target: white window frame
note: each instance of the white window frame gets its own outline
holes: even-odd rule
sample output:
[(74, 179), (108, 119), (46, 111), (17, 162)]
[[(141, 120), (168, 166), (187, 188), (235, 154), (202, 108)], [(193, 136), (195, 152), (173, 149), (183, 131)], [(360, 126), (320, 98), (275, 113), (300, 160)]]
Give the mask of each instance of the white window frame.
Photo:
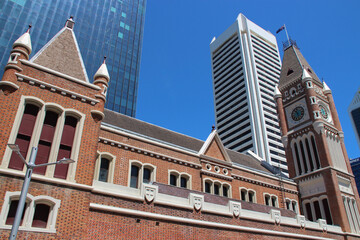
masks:
[(176, 183), (176, 187), (181, 187), (181, 177), (183, 177), (187, 179), (187, 184), (186, 189), (192, 189), (192, 182), (191, 180), (192, 178), (190, 174), (184, 172), (180, 172), (176, 170), (172, 169), (169, 169), (168, 172), (168, 183), (170, 186), (170, 176), (173, 174), (177, 176)]
[(137, 160), (130, 160), (129, 163), (128, 179), (128, 183), (127, 186), (130, 187), (131, 175), (131, 169), (132, 165), (135, 165), (139, 167), (139, 170), (137, 186), (139, 186), (135, 189), (141, 189), (141, 187), (143, 183), (143, 176), (144, 168), (151, 169), (151, 173), (150, 182), (155, 182), (156, 180), (156, 171), (157, 167), (156, 166), (149, 163), (143, 163)]
[(106, 182), (109, 183), (113, 183), (114, 175), (115, 170), (116, 156), (108, 152), (101, 152), (97, 151), (97, 158), (95, 167), (94, 180), (99, 181), (100, 168), (101, 164), (101, 159), (104, 158), (108, 160), (109, 160), (108, 178)]
[(257, 203), (256, 191), (252, 189), (249, 189), (244, 187), (240, 187), (239, 189), (240, 195), (240, 200), (242, 200), (241, 197), (241, 192), (244, 191), (245, 191), (245, 200), (242, 201), (250, 202), (250, 197), (249, 193), (252, 192), (254, 194), (253, 197), (253, 202), (251, 203)]
[[(264, 193), (263, 196), (264, 201), (264, 205), (266, 205), (266, 196), (269, 196), (269, 204), (271, 204), (266, 206), (269, 206), (278, 208), (279, 206), (278, 200), (278, 196), (274, 194)], [(273, 198), (275, 198), (276, 199), (275, 204), (275, 206), (273, 206), (272, 199)]]
[[(8, 143), (15, 143), (26, 105), (30, 103), (39, 107), (39, 112), (36, 120), (27, 155), (23, 157), (29, 162), (32, 147), (38, 146), (45, 116), (47, 110), (50, 110), (59, 113), (58, 120), (49, 156), (48, 163), (56, 162), (59, 148), (60, 148), (60, 143), (65, 122), (65, 117), (70, 116), (75, 117), (78, 121), (75, 134), (70, 158), (76, 162), (69, 164), (67, 176), (66, 180), (68, 181), (75, 182), (75, 177), (76, 171), (80, 148), (81, 140), (85, 119), (85, 115), (74, 109), (66, 109), (55, 103), (47, 103), (38, 98), (30, 96), (22, 96), (10, 135)], [(5, 151), (2, 163), (0, 167), (3, 169), (7, 169), (10, 162), (12, 151), (8, 146)], [(45, 177), (53, 178), (56, 165), (50, 165), (46, 167)], [(26, 168), (24, 167), (22, 172), (26, 173)]]
[[(26, 199), (27, 206), (21, 226), (19, 226), (19, 230), (26, 231), (32, 231), (50, 233), (56, 233), (56, 223), (58, 212), (60, 206), (61, 200), (56, 199), (49, 196), (41, 195), (35, 197), (28, 193)], [(17, 191), (15, 192), (6, 192), (3, 205), (1, 210), (0, 217), (0, 229), (11, 229), (13, 225), (5, 225), (6, 221), (10, 207), (11, 202), (15, 200), (19, 200), (21, 192)], [(50, 210), (46, 228), (32, 227), (33, 217), (34, 217), (35, 209), (36, 204), (45, 204), (50, 206)]]
[(210, 183), (210, 194), (212, 194), (217, 195), (214, 192), (214, 188), (215, 184), (216, 184), (220, 185), (219, 194), (218, 196), (223, 196), (224, 198), (223, 190), (223, 186), (227, 186), (228, 188), (228, 194), (227, 198), (232, 198), (232, 188), (230, 184), (226, 182), (221, 182), (218, 180), (214, 180), (209, 178), (205, 178), (204, 180), (203, 178), (203, 192), (206, 193), (205, 190), (205, 183), (208, 182)]

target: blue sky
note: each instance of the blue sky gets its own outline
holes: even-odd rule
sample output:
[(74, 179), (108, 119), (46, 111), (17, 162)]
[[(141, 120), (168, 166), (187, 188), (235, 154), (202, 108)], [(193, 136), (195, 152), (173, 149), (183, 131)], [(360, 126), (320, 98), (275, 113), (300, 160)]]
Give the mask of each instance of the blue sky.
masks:
[[(147, 4), (138, 96), (136, 118), (204, 141), (211, 132), (211, 126), (215, 124), (210, 55), (209, 45), (212, 38), (219, 35), (234, 22), (239, 13), (243, 13), (246, 17), (261, 27), (275, 34), (276, 30), (285, 23), (292, 39), (296, 40), (302, 53), (319, 77), (323, 79), (332, 90), (335, 102), (345, 136), (345, 143), (350, 158), (360, 157), (360, 153), (350, 121), (347, 109), (360, 83), (358, 71), (360, 67), (360, 27), (360, 1), (354, 0), (340, 1), (328, 0), (306, 1), (260, 0), (256, 1), (239, 0), (148, 0)], [(287, 39), (284, 31), (276, 35), (281, 55), (282, 53), (282, 42)]]

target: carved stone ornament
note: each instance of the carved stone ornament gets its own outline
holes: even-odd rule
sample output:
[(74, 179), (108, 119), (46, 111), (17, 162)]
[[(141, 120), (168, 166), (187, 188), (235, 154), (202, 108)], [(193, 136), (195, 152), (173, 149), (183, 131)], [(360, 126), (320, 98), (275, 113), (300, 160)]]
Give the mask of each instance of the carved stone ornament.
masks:
[(235, 202), (230, 201), (230, 212), (232, 212), (235, 217), (239, 217), (240, 215), (241, 207), (241, 203)]
[(191, 203), (195, 209), (195, 210), (200, 211), (198, 210), (202, 209), (204, 200), (204, 196), (201, 195), (191, 194), (191, 200), (190, 198), (191, 202)]
[(306, 224), (305, 220), (305, 216), (301, 215), (297, 215), (297, 221), (301, 228), (305, 228)]
[(326, 220), (322, 219), (318, 219), (318, 222), (321, 229), (322, 227), (322, 229), (325, 233), (327, 230), (327, 224)]
[(201, 202), (202, 199), (198, 197), (194, 197), (194, 207), (196, 210), (200, 210), (202, 207), (202, 200)]
[(145, 185), (144, 188), (144, 196), (146, 201), (148, 202), (152, 202), (155, 198), (157, 190), (155, 186), (147, 185)]
[(271, 213), (271, 217), (275, 222), (276, 224), (280, 224), (281, 220), (281, 214), (279, 210), (277, 210), (271, 209), (270, 215)]

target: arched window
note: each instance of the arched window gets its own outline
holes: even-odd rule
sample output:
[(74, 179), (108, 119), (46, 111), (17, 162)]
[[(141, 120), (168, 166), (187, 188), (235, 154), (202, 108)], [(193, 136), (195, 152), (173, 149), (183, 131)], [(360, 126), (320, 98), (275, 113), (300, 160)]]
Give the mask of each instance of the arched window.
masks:
[(265, 193), (264, 196), (264, 201), (265, 205), (274, 207), (278, 207), (278, 198), (277, 196), (272, 194), (273, 195), (271, 195), (267, 193)]
[(256, 194), (254, 190), (243, 188), (241, 188), (240, 191), (240, 199), (244, 201), (253, 202), (251, 203), (256, 203), (256, 198), (255, 196)]
[(223, 183), (216, 180), (217, 181), (215, 181), (211, 179), (205, 179), (204, 182), (204, 192), (213, 194), (226, 197), (231, 197), (231, 186), (227, 183)]
[[(39, 107), (32, 104), (26, 104), (20, 125), (17, 136), (15, 142), (19, 147), (20, 148), (20, 152), (24, 158), (26, 158), (29, 148), (30, 142), (38, 114), (39, 110)], [(16, 153), (12, 153), (8, 168), (19, 170), (23, 170), (23, 168), (24, 164), (20, 158)]]
[(110, 153), (106, 152), (98, 152), (97, 160), (96, 162), (95, 169), (94, 180), (104, 182), (112, 183), (113, 181), (114, 175), (115, 161), (116, 157)]
[[(19, 144), (20, 152), (27, 161), (30, 156), (29, 151), (33, 147), (38, 146), (37, 156), (36, 154), (35, 164), (53, 163), (65, 157), (75, 160), (75, 163), (69, 164), (59, 164), (55, 166), (45, 166), (35, 168), (33, 172), (44, 176), (71, 180), (75, 179), (76, 160), (77, 160), (81, 137), (81, 130), (84, 123), (84, 119), (82, 114), (72, 109), (65, 110), (59, 105), (52, 103), (45, 103), (40, 100), (33, 97), (27, 97), (23, 96), (20, 105), (14, 124), (14, 128), (9, 139), (9, 143)], [(12, 153), (11, 149), (7, 149), (1, 166), (23, 171), (23, 163), (17, 155)]]
[(133, 188), (140, 188), (141, 184), (143, 183), (147, 184), (155, 181), (155, 168), (153, 165), (149, 164), (142, 164), (142, 163), (138, 161), (132, 160), (130, 163), (129, 182), (129, 186)]
[(186, 188), (190, 189), (191, 184), (190, 181), (191, 177), (189, 174), (181, 172), (179, 172), (175, 170), (169, 170), (169, 183), (170, 185), (179, 187)]
[(101, 158), (100, 165), (99, 176), (98, 180), (104, 182), (108, 182), (109, 172), (110, 162), (111, 161), (105, 158)]
[(333, 224), (331, 213), (328, 203), (327, 196), (323, 195), (319, 197), (314, 197), (314, 198), (303, 201), (303, 205), (305, 213), (305, 216), (311, 221), (316, 221), (319, 219), (325, 219), (328, 225), (329, 224)]
[[(55, 228), (58, 209), (59, 209), (61, 201), (48, 196), (40, 196), (34, 197), (28, 193), (26, 203), (20, 224), (19, 230), (32, 230), (41, 231), (41, 229), (46, 229), (47, 232), (55, 232)], [(0, 221), (0, 227), (10, 226), (13, 224), (18, 202), (20, 196), (20, 192), (6, 192), (4, 202), (0, 215), (2, 219)]]

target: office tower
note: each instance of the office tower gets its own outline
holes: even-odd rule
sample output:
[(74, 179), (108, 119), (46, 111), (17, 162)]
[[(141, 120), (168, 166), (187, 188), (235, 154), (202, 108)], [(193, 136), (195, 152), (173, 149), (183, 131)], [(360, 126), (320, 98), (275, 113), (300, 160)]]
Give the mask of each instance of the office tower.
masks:
[(275, 87), (279, 81), (281, 63), (276, 38), (270, 32), (266, 31), (247, 19), (243, 14), (240, 14), (234, 23), (223, 33), (218, 37), (213, 39), (210, 45), (212, 66), (213, 84), (216, 124), (220, 137), (225, 147), (240, 152), (246, 152), (250, 150), (274, 166), (278, 167), (280, 166), (283, 172), (287, 172), (287, 168), (275, 104), (273, 99)]
[(348, 108), (348, 112), (350, 116), (351, 121), (359, 147), (360, 147), (360, 87), (359, 87), (349, 107)]
[(320, 81), (314, 70), (308, 63), (295, 44), (291, 43), (285, 50), (279, 84), (275, 96), (283, 136), (286, 155), (290, 177), (299, 185), (299, 194), (302, 204), (302, 210), (308, 220), (315, 221), (322, 221), (318, 219), (326, 219), (327, 224), (334, 224), (340, 226), (344, 231), (359, 234), (360, 230), (359, 205), (359, 197), (344, 143), (344, 137), (331, 90), (325, 82)]
[(355, 178), (356, 185), (359, 190), (360, 186), (360, 157), (352, 159), (350, 159), (350, 163), (353, 173), (353, 174)]
[(146, 0), (79, 0), (75, 1), (69, 0), (2, 0), (0, 4), (0, 62), (1, 76), (14, 42), (26, 29), (28, 24), (32, 24), (31, 36), (33, 44), (33, 52), (38, 52), (57, 32), (59, 28), (70, 16), (74, 17), (75, 24), (74, 31), (78, 37), (78, 44), (84, 61), (84, 65), (87, 70), (88, 81), (92, 82), (91, 76), (93, 76), (103, 60), (101, 56), (107, 56), (106, 62), (108, 67), (111, 80), (107, 95), (106, 108), (134, 117), (135, 115), (139, 72)]

